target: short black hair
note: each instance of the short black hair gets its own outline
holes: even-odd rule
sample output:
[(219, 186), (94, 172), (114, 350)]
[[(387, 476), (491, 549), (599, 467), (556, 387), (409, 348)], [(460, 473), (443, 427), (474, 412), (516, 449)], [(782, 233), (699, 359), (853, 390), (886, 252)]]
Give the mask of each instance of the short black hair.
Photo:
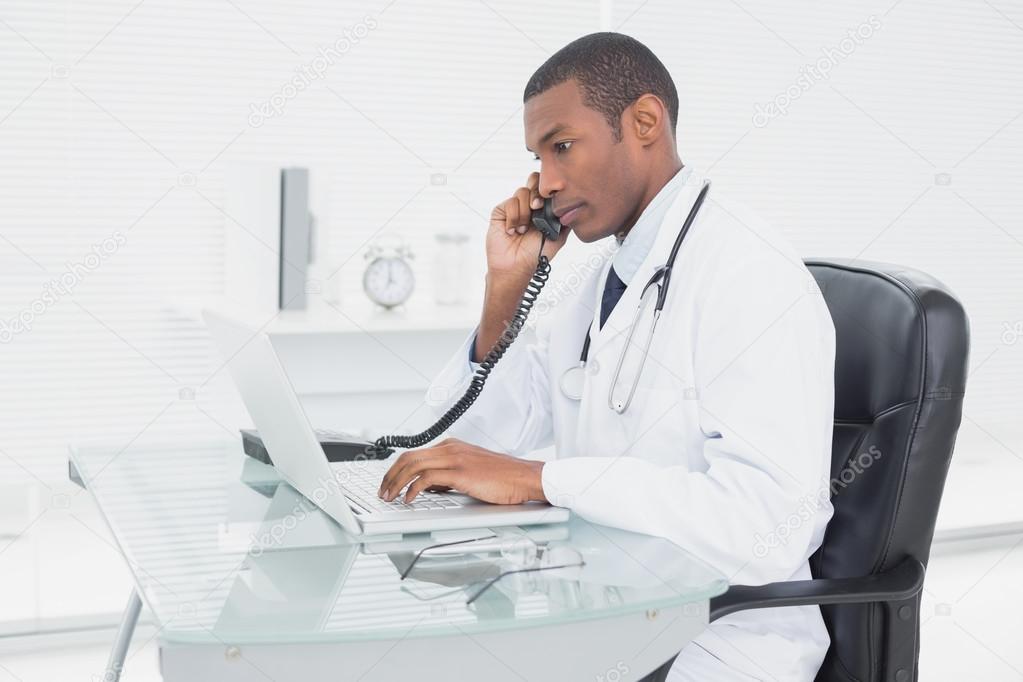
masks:
[(668, 110), (673, 136), (676, 131), (679, 105), (676, 87), (667, 69), (649, 48), (630, 36), (615, 32), (598, 32), (583, 36), (563, 47), (539, 67), (529, 80), (523, 93), (523, 102), (572, 78), (579, 82), (585, 105), (603, 114), (611, 127), (616, 143), (622, 140), (621, 119), (623, 111), (641, 96), (650, 92), (660, 98)]

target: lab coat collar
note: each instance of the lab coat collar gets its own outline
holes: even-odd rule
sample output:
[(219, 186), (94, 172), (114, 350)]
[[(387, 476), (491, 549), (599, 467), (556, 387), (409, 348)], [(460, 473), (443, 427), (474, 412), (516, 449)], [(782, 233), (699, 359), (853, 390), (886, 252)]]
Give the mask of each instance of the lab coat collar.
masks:
[(629, 231), (613, 256), (612, 265), (617, 275), (626, 285), (630, 285), (654, 242), (667, 212), (691, 174), (691, 167), (685, 166), (678, 171), (658, 192), (644, 209), (637, 221)]
[[(596, 287), (594, 308), (595, 314), (590, 327), (591, 341), (590, 356), (595, 358), (610, 340), (619, 336), (625, 337), (633, 322), (643, 288), (652, 276), (655, 270), (666, 262), (672, 246), (705, 180), (701, 174), (693, 172), (686, 180), (658, 226), (653, 241), (624, 293), (601, 328), (599, 324), (600, 298), (602, 294), (602, 286)], [(609, 259), (605, 264), (598, 282), (604, 282), (613, 261)], [(690, 240), (699, 221), (699, 216), (685, 240)], [(684, 242), (676, 264), (682, 261), (682, 253), (686, 248)], [(668, 301), (673, 297), (669, 291)]]

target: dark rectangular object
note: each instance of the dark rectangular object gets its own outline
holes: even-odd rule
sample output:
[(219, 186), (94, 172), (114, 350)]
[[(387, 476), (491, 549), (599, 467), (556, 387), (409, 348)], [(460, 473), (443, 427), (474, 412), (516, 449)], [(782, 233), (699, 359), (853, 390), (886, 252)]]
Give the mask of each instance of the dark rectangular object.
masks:
[[(372, 447), (371, 443), (351, 435), (325, 430), (316, 429), (315, 432), (326, 457), (329, 462), (344, 461), (350, 461), (358, 459), (385, 459), (394, 451), (390, 449), (379, 450)], [(272, 465), (270, 456), (256, 430), (241, 429), (243, 449), (246, 454), (261, 462)]]

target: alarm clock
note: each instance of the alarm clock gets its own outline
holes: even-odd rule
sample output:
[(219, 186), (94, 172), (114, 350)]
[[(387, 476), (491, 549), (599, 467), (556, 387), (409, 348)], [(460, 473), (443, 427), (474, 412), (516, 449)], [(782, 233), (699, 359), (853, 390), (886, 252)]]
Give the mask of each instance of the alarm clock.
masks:
[(403, 304), (413, 292), (415, 285), (415, 277), (410, 262), (413, 256), (410, 250), (404, 246), (390, 247), (379, 244), (370, 247), (366, 254), (367, 265), (363, 278), (363, 289), (371, 301), (387, 309)]

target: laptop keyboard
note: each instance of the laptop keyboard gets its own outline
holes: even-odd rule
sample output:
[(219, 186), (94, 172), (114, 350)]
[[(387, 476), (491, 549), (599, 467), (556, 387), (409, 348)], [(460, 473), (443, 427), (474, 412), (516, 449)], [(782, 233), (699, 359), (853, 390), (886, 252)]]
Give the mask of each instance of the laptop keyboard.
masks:
[(409, 505), (401, 501), (407, 487), (391, 502), (387, 502), (377, 496), (382, 479), (393, 462), (382, 460), (367, 460), (369, 461), (337, 462), (331, 463), (331, 468), (337, 472), (345, 488), (349, 501), (366, 512), (429, 511), (455, 509), (463, 506), (459, 500), (447, 494), (422, 491)]

